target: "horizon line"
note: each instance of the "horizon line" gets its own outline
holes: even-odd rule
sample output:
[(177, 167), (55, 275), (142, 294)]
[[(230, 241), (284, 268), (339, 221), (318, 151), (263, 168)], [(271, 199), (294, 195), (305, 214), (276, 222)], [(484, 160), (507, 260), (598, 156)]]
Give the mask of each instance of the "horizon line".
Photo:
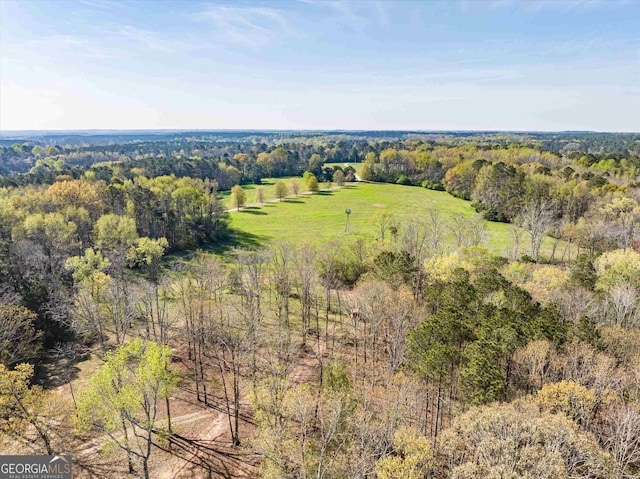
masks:
[(210, 132), (246, 132), (291, 133), (299, 132), (304, 133), (343, 133), (376, 132), (421, 133), (539, 133), (585, 133), (640, 134), (640, 131), (626, 130), (577, 130), (568, 129), (562, 130), (516, 129), (512, 130), (502, 129), (395, 129), (391, 128), (375, 129), (313, 128), (284, 128), (280, 129), (266, 128), (164, 128), (132, 128), (128, 129), (106, 128), (89, 128), (85, 129), (61, 128), (59, 129), (18, 129), (6, 130), (0, 129), (0, 136), (12, 134), (39, 133), (125, 133), (148, 132), (178, 132), (182, 133), (197, 132), (203, 133)]

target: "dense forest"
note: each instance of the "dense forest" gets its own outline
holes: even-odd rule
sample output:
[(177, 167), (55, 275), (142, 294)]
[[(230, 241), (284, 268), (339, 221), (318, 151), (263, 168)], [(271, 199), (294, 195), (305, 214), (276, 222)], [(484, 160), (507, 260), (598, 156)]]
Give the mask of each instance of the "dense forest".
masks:
[[(0, 451), (73, 455), (77, 477), (450, 478), (638, 478), (640, 467), (640, 135), (587, 133), (255, 132), (173, 132), (81, 135), (74, 132), (2, 139), (0, 169)], [(239, 211), (244, 186), (283, 177), (299, 177), (313, 194), (321, 184), (393, 183), (408, 188), (428, 188), (469, 201), (478, 214), (445, 220), (435, 205), (416, 205), (412, 220), (400, 222), (384, 210), (371, 219), (380, 233), (374, 241), (346, 234), (328, 243), (295, 243), (284, 237), (247, 248), (236, 240), (232, 213), (224, 208), (220, 193), (232, 190)], [(510, 224), (509, 255), (491, 254), (483, 231), (487, 221)], [(540, 248), (550, 238), (550, 253)]]

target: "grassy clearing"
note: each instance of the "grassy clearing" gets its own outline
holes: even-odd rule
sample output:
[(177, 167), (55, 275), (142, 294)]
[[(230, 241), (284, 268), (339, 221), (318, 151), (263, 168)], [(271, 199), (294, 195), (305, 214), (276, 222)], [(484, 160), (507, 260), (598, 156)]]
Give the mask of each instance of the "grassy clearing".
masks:
[[(255, 243), (262, 243), (282, 238), (297, 244), (308, 242), (320, 243), (345, 238), (346, 208), (353, 210), (350, 219), (350, 237), (362, 237), (368, 240), (375, 240), (377, 229), (372, 219), (378, 209), (385, 208), (402, 222), (425, 214), (429, 208), (436, 207), (445, 222), (457, 214), (472, 216), (476, 214), (470, 203), (452, 196), (445, 192), (434, 191), (423, 188), (389, 184), (357, 183), (337, 190), (327, 191), (248, 209), (230, 214), (231, 226), (239, 238), (248, 238)], [(487, 247), (496, 254), (504, 255), (512, 241), (507, 224), (487, 222)], [(542, 248), (542, 254), (549, 257), (552, 243), (551, 238), (546, 238)], [(528, 242), (525, 234), (522, 254), (527, 252)], [(453, 246), (453, 237), (448, 237), (447, 246)]]
[[(283, 181), (289, 190), (289, 194), (293, 195), (291, 184), (293, 179), (296, 180), (300, 188), (299, 192), (303, 193), (308, 191), (306, 185), (301, 177), (285, 177), (283, 178), (265, 178), (260, 185), (251, 184), (247, 185), (241, 185), (247, 196), (247, 204), (252, 205), (257, 203), (255, 193), (257, 188), (262, 187), (264, 192), (265, 201), (271, 201), (277, 199), (275, 192), (275, 185), (277, 181)], [(227, 210), (234, 207), (231, 200), (231, 195), (230, 191), (226, 191), (219, 194), (219, 196)]]

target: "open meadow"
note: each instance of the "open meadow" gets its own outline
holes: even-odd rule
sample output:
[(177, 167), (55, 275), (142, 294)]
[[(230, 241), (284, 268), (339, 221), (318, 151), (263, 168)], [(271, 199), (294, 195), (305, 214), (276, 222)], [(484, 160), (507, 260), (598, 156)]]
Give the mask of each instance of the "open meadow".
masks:
[[(256, 197), (256, 191), (258, 188), (262, 188), (265, 202), (273, 201), (277, 199), (275, 192), (275, 185), (278, 181), (282, 181), (287, 187), (289, 195), (293, 195), (292, 186), (292, 180), (295, 180), (299, 186), (299, 193), (306, 193), (308, 190), (306, 185), (301, 177), (284, 177), (280, 178), (263, 178), (261, 185), (251, 184), (241, 185), (246, 194), (246, 205), (252, 205), (257, 204)], [(220, 193), (219, 196), (226, 210), (234, 208), (230, 190), (227, 190)]]
[[(231, 226), (239, 235), (251, 238), (253, 243), (262, 243), (285, 238), (289, 241), (298, 244), (306, 242), (322, 243), (346, 237), (346, 209), (351, 208), (349, 236), (359, 236), (371, 241), (379, 238), (379, 229), (373, 217), (381, 210), (386, 210), (398, 219), (401, 230), (403, 222), (417, 218), (425, 218), (431, 208), (437, 209), (443, 222), (448, 222), (456, 215), (471, 217), (477, 214), (469, 202), (452, 196), (447, 193), (418, 187), (378, 183), (351, 183), (342, 188), (287, 199), (283, 201), (231, 212)], [(505, 255), (513, 243), (509, 224), (492, 222), (486, 222), (486, 233), (485, 246), (494, 254)], [(541, 250), (542, 256), (550, 256), (553, 242), (552, 238), (545, 238)], [(528, 253), (528, 236), (525, 232), (522, 238), (521, 254)], [(446, 237), (445, 245), (449, 248), (454, 247), (454, 238), (449, 232)], [(566, 243), (559, 243), (556, 253), (561, 255)]]
[(638, 86), (640, 1), (410, 1), (281, 0), (277, 1), (0, 0), (0, 432), (0, 478), (162, 479), (640, 479), (640, 90)]

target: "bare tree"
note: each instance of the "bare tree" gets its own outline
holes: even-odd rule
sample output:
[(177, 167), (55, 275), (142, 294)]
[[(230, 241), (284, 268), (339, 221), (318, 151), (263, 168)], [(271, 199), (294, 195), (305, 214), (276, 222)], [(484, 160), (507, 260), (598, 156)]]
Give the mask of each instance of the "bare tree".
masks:
[(404, 362), (408, 344), (408, 334), (411, 328), (416, 327), (415, 312), (415, 304), (410, 292), (405, 289), (394, 293), (389, 299), (392, 299), (387, 304), (388, 309), (385, 315), (385, 319), (383, 327), (383, 334), (384, 344), (387, 355), (390, 375), (396, 373)]
[(425, 225), (428, 233), (427, 241), (432, 254), (440, 254), (442, 250), (444, 240), (446, 231), (445, 222), (440, 213), (439, 209), (436, 207), (429, 207), (427, 212)]
[(466, 246), (468, 230), (467, 225), (467, 220), (462, 214), (458, 213), (451, 218), (447, 224), (447, 227), (454, 237), (456, 242), (456, 248), (460, 248)]
[[(422, 291), (425, 277), (424, 266), (424, 262), (430, 252), (434, 251), (440, 239), (432, 235), (439, 236), (443, 230), (439, 225), (433, 224), (429, 224), (419, 219), (414, 219), (406, 222), (403, 228), (401, 236), (401, 248), (408, 253), (412, 261), (413, 270), (412, 273), (412, 289), (415, 299), (420, 298)], [(437, 221), (437, 213), (431, 220)]]
[(517, 221), (529, 234), (531, 239), (530, 254), (535, 261), (539, 260), (540, 247), (545, 234), (553, 224), (554, 216), (552, 198), (544, 197), (537, 200), (528, 202), (522, 209), (518, 217)]
[(251, 376), (255, 387), (256, 363), (258, 344), (258, 329), (262, 323), (263, 317), (262, 295), (268, 272), (268, 251), (253, 252), (238, 250), (237, 255), (236, 267), (234, 272), (236, 284), (236, 292), (240, 298), (238, 312), (242, 315), (246, 326), (251, 354)]
[[(186, 275), (180, 278), (176, 285), (178, 301), (184, 322), (183, 330), (187, 339), (189, 359), (193, 361), (194, 371), (194, 380), (196, 388), (196, 396), (198, 401), (204, 400), (205, 404), (208, 404), (207, 384), (205, 371), (207, 351), (207, 343), (205, 339), (213, 321), (220, 316), (220, 304), (224, 298), (224, 292), (227, 282), (227, 271), (219, 259), (213, 256), (200, 253), (193, 262)], [(199, 394), (202, 389), (202, 398)]]
[(477, 246), (483, 244), (486, 240), (487, 233), (486, 228), (487, 223), (485, 219), (480, 214), (476, 214), (471, 218), (467, 219), (468, 234), (467, 235), (467, 242), (466, 246)]
[(375, 373), (379, 371), (376, 367), (382, 343), (382, 325), (387, 303), (390, 299), (391, 289), (386, 283), (379, 281), (372, 281), (359, 284), (355, 289), (351, 301), (351, 308), (356, 314), (352, 315), (356, 368), (353, 373), (357, 380), (358, 372), (358, 360), (359, 346), (361, 346), (362, 359), (364, 364), (370, 362), (371, 364), (366, 370), (370, 372), (370, 379), (372, 383), (376, 380)]
[(98, 340), (103, 350), (106, 346), (108, 330), (113, 333), (116, 344), (124, 344), (125, 340), (133, 321), (137, 315), (137, 299), (128, 282), (121, 276), (113, 278), (101, 273), (96, 273), (81, 283), (74, 298), (70, 321), (72, 328), (81, 336)]
[(610, 321), (615, 324), (627, 328), (637, 326), (640, 312), (638, 307), (639, 297), (637, 288), (629, 284), (615, 285), (608, 294), (605, 301), (605, 311)]
[(211, 344), (219, 371), (224, 394), (225, 406), (229, 422), (231, 440), (234, 445), (240, 445), (239, 428), (241, 389), (241, 379), (247, 366), (251, 361), (252, 338), (251, 337), (250, 326), (246, 324), (246, 314), (241, 313), (243, 306), (235, 299), (228, 298), (220, 307), (220, 314), (217, 320), (212, 323), (207, 335), (208, 340)]
[(553, 346), (547, 339), (542, 340), (532, 341), (525, 346), (516, 351), (513, 361), (516, 371), (521, 373), (527, 379), (532, 392), (543, 387), (548, 376), (551, 366)]
[[(324, 290), (325, 296), (325, 342), (328, 338), (329, 320), (329, 315), (331, 308), (331, 298), (332, 290), (338, 287), (339, 283), (339, 269), (340, 265), (337, 257), (341, 254), (340, 245), (336, 243), (329, 243), (324, 245), (322, 249), (318, 252), (318, 261), (320, 280)], [(316, 324), (318, 339), (320, 333), (318, 324)]]
[(106, 319), (103, 312), (101, 296), (105, 293), (92, 287), (86, 288), (82, 287), (75, 295), (70, 318), (70, 324), (72, 328), (79, 337), (87, 339), (97, 339), (102, 349), (106, 348)]
[(291, 181), (291, 191), (293, 191), (295, 197), (296, 196), (297, 197), (299, 193), (300, 187), (300, 186), (296, 179), (294, 177)]
[(522, 243), (524, 232), (522, 229), (514, 225), (510, 225), (508, 231), (511, 239), (512, 247), (508, 251), (508, 255), (511, 260), (514, 261), (518, 260), (520, 250)]
[(128, 333), (133, 321), (137, 315), (136, 305), (137, 299), (128, 282), (123, 277), (117, 277), (111, 283), (106, 293), (104, 305), (105, 315), (114, 332), (116, 344), (124, 344)]
[(0, 362), (10, 366), (22, 362), (26, 362), (37, 357), (40, 352), (40, 343), (42, 332), (35, 329), (34, 325), (38, 315), (18, 303), (15, 299), (8, 295), (4, 297), (0, 296)]
[(262, 187), (258, 187), (255, 191), (255, 201), (261, 205), (263, 205), (265, 201), (264, 193), (264, 189)]
[(293, 246), (287, 243), (279, 242), (272, 246), (270, 253), (271, 266), (270, 273), (270, 282), (274, 291), (279, 324), (286, 325), (287, 334), (289, 334), (289, 324), (290, 302), (289, 302), (293, 281), (293, 276), (292, 271), (294, 258), (293, 255)]
[(376, 226), (379, 232), (381, 241), (385, 239), (386, 232), (391, 225), (393, 221), (393, 215), (387, 211), (385, 206), (385, 208), (379, 209), (373, 216), (372, 221)]
[(637, 478), (637, 472), (640, 468), (640, 411), (631, 404), (621, 404), (606, 412), (599, 430), (601, 441), (614, 458), (616, 471), (614, 476), (619, 479), (628, 479)]
[(296, 252), (294, 259), (296, 275), (296, 288), (301, 306), (302, 334), (302, 345), (306, 346), (306, 340), (311, 321), (314, 290), (317, 284), (316, 263), (316, 249), (311, 245), (307, 244), (299, 248)]
[(486, 240), (486, 221), (479, 214), (472, 217), (466, 217), (458, 213), (447, 222), (446, 226), (455, 238), (457, 248), (480, 245)]
[[(139, 314), (145, 319), (145, 327), (146, 339), (164, 345), (168, 345), (174, 334), (177, 320), (176, 315), (172, 314), (169, 302), (169, 298), (172, 288), (172, 284), (168, 278), (164, 278), (159, 281), (147, 282), (142, 284), (142, 290), (139, 294), (140, 299), (138, 303)], [(168, 430), (169, 434), (172, 434), (170, 396), (165, 394), (165, 405), (167, 410)]]
[(169, 300), (172, 289), (172, 284), (168, 278), (163, 278), (159, 283), (153, 282), (145, 282), (140, 284), (140, 289), (138, 306), (139, 314), (145, 320), (145, 336), (147, 340), (152, 340), (161, 344), (167, 345), (172, 337), (174, 327), (176, 323), (176, 317), (171, 311)]

